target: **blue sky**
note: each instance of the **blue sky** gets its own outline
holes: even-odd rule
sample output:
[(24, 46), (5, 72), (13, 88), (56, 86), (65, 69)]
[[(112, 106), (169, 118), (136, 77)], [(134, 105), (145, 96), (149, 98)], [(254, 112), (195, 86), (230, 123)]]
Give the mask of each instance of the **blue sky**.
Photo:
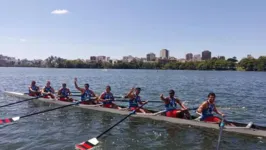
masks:
[[(236, 56), (240, 59), (248, 54), (255, 56), (266, 55), (266, 0), (225, 0), (221, 1), (215, 0), (9, 0), (0, 2), (0, 54), (30, 59), (37, 58), (43, 58), (53, 55), (71, 59), (80, 58), (86, 59), (93, 55), (102, 55), (111, 56), (111, 58), (121, 58), (125, 55), (131, 55), (141, 57), (145, 57), (147, 53), (153, 52), (158, 56), (161, 49), (166, 48), (170, 50), (170, 55), (179, 58), (183, 58), (187, 52), (191, 52), (197, 54), (206, 49), (210, 50), (214, 56), (221, 55), (228, 57)], [(58, 9), (65, 9), (69, 13), (61, 14), (52, 14), (51, 12)]]

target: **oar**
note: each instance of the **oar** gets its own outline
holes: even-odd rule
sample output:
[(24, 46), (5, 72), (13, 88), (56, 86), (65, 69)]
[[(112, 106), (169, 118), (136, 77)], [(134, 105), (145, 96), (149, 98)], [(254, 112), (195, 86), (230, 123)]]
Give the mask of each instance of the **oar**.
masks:
[(221, 123), (219, 124), (220, 128), (218, 140), (217, 146), (216, 150), (219, 150), (220, 148), (220, 143), (223, 129), (225, 124), (224, 123), (224, 118), (223, 116)]
[[(125, 98), (122, 96), (114, 96), (114, 98)], [(82, 95), (78, 95), (74, 94), (75, 95), (69, 95), (72, 96), (80, 96)], [(118, 101), (120, 100), (115, 100)], [(127, 102), (128, 102), (128, 101), (127, 100)]]
[[(123, 102), (129, 102), (129, 100), (116, 100), (114, 101)], [(155, 103), (162, 103), (162, 101), (150, 101), (148, 102)], [(122, 97), (121, 96), (121, 98), (122, 98)]]
[(26, 99), (19, 101), (11, 103), (4, 105), (0, 106), (0, 108), (12, 105), (24, 102), (32, 100), (37, 99), (41, 97), (44, 97), (42, 96), (38, 96), (36, 97), (31, 98), (27, 99)]
[[(165, 112), (167, 112), (167, 110), (164, 110), (151, 114), (155, 116)], [(193, 110), (197, 110), (198, 108), (199, 107), (195, 107), (193, 108), (189, 108), (187, 109), (188, 111)], [(185, 111), (187, 110), (182, 110)]]
[(14, 117), (12, 118), (0, 119), (0, 125), (3, 124), (5, 124), (17, 121), (23, 118), (29, 117), (35, 115), (40, 114), (42, 113), (51, 111), (67, 107), (74, 105), (76, 105), (84, 101), (79, 101), (66, 105), (50, 109), (48, 109), (41, 111), (29, 114), (22, 116)]
[(94, 147), (95, 146), (99, 143), (98, 138), (99, 138), (109, 131), (123, 121), (133, 114), (139, 109), (144, 106), (144, 105), (148, 103), (147, 101), (146, 103), (145, 103), (138, 107), (133, 111), (121, 120), (112, 126), (108, 129), (106, 130), (96, 137), (88, 140), (88, 141), (83, 142), (79, 144), (75, 145), (75, 148), (78, 150), (88, 150)]
[(252, 127), (253, 123), (254, 122), (250, 122), (244, 127), (234, 127), (226, 126), (225, 129), (248, 129)]

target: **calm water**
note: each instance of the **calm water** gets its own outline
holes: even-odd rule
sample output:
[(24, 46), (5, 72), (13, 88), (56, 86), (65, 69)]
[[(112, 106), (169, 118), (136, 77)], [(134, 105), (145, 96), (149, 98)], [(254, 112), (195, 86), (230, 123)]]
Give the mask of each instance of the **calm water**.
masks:
[[(88, 69), (48, 69), (26, 68), (0, 68), (0, 97), (1, 105), (19, 100), (19, 99), (4, 95), (2, 91), (6, 90), (13, 91), (27, 92), (27, 88), (31, 80), (36, 80), (38, 84), (43, 86), (47, 80), (51, 80), (54, 87), (58, 89), (62, 82), (66, 82), (71, 89), (74, 89), (73, 78), (78, 76), (79, 84), (82, 85), (86, 82), (90, 83), (91, 88), (98, 94), (104, 90), (107, 84), (112, 85), (112, 90), (115, 95), (120, 95), (126, 93), (131, 87), (135, 85), (139, 86), (143, 89), (141, 94), (143, 98), (150, 100), (159, 100), (160, 93), (167, 94), (168, 89), (175, 89), (177, 95), (187, 106), (191, 107), (198, 106), (206, 97), (209, 92), (215, 92), (217, 95), (217, 104), (219, 109), (226, 114), (228, 120), (233, 120), (245, 123), (252, 121), (257, 124), (266, 125), (266, 73), (260, 72), (231, 72), (195, 71), (129, 70), (108, 70), (108, 71)], [(70, 107), (23, 119), (13, 124), (0, 127), (0, 150), (7, 150), (15, 149), (20, 150), (64, 149), (69, 150), (74, 149), (75, 144), (96, 136), (116, 122), (120, 120), (124, 116), (119, 115)], [(101, 143), (97, 149), (139, 150), (152, 149), (189, 149), (194, 150), (205, 149), (210, 150), (215, 149), (219, 131), (194, 128), (175, 124), (138, 118), (129, 118), (100, 139)], [(221, 149), (266, 149), (266, 141), (264, 138), (239, 135), (230, 133), (224, 133), (222, 138)], [(42, 103), (25, 102), (11, 107), (5, 107), (0, 109), (0, 118), (19, 116), (41, 110), (51, 108), (56, 106)], [(157, 110), (163, 109), (163, 106), (159, 104), (149, 104), (148, 106)]]

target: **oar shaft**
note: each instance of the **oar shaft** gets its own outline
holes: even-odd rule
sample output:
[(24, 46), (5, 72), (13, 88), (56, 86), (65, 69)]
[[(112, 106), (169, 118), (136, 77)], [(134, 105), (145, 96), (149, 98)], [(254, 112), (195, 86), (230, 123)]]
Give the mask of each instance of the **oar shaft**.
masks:
[[(116, 100), (114, 101), (121, 102), (129, 102), (129, 100)], [(155, 103), (162, 103), (162, 101), (150, 101), (148, 102)]]
[(74, 103), (62, 106), (54, 108), (41, 111), (37, 112), (22, 116), (19, 118), (24, 118), (39, 114), (51, 111), (58, 109), (59, 109), (67, 107), (74, 105), (75, 105), (81, 102), (81, 101)]
[(36, 99), (40, 98), (41, 96), (37, 97), (32, 98), (19, 101), (11, 103), (4, 105), (0, 106), (0, 108), (12, 105), (24, 102)]
[(122, 122), (137, 111), (139, 109), (143, 107), (146, 103), (143, 104), (137, 108), (125, 117), (121, 120), (105, 131), (96, 137), (97, 139), (104, 135), (104, 134), (108, 132), (120, 123)]
[(222, 120), (220, 124), (220, 128), (218, 140), (217, 146), (216, 150), (219, 150), (220, 148), (220, 143), (222, 135), (222, 133), (224, 125), (224, 118), (222, 118)]

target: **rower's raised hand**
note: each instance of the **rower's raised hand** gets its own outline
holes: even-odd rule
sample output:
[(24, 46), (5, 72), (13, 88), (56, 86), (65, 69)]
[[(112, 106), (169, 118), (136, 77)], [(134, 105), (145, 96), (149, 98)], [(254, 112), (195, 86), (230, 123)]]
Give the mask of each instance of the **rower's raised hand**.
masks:
[(75, 76), (74, 81), (75, 82), (77, 82), (77, 78)]
[(160, 98), (163, 98), (164, 97), (162, 93), (160, 96)]

